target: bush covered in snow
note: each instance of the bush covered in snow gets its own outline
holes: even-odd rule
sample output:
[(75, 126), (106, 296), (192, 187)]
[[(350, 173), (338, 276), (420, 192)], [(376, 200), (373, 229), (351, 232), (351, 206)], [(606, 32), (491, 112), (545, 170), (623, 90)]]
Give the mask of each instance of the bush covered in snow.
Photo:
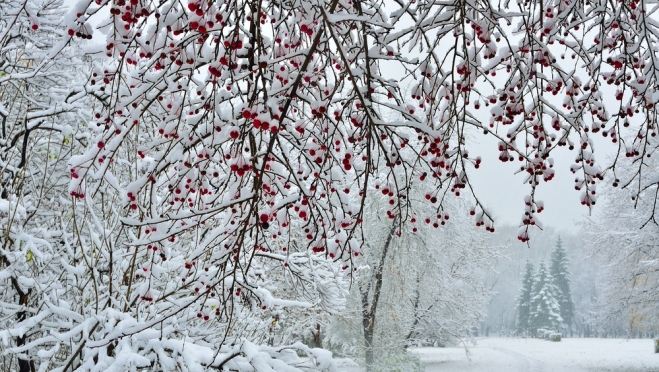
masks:
[(560, 342), (562, 338), (562, 334), (554, 330), (541, 328), (536, 331), (536, 334), (539, 339), (542, 339), (554, 342)]
[(543, 339), (547, 339), (549, 334), (554, 332), (552, 331), (547, 329), (541, 328), (542, 329), (537, 329), (536, 334), (537, 338)]
[(401, 350), (389, 354), (385, 357), (376, 360), (373, 371), (386, 372), (421, 372), (425, 370), (424, 366), (421, 362), (418, 356), (411, 353), (406, 350)]

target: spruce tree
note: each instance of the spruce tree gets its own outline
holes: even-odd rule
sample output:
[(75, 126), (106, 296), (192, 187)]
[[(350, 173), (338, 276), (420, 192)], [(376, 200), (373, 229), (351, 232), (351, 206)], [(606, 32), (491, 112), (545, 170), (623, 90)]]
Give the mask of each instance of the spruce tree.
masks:
[(533, 290), (531, 296), (530, 305), (529, 328), (534, 334), (537, 329), (544, 328), (558, 330), (562, 321), (560, 310), (560, 306), (556, 297), (557, 290), (553, 283), (551, 275), (543, 262), (541, 262), (534, 280)]
[(550, 273), (553, 279), (553, 283), (557, 290), (556, 294), (556, 298), (560, 307), (560, 314), (563, 320), (563, 324), (569, 328), (571, 327), (574, 316), (574, 305), (571, 294), (571, 288), (570, 273), (568, 268), (569, 262), (565, 248), (563, 246), (560, 236), (555, 247), (551, 254)]
[(534, 270), (533, 265), (527, 258), (525, 269), (522, 280), (522, 287), (517, 298), (517, 329), (518, 335), (529, 331), (530, 305), (534, 280)]

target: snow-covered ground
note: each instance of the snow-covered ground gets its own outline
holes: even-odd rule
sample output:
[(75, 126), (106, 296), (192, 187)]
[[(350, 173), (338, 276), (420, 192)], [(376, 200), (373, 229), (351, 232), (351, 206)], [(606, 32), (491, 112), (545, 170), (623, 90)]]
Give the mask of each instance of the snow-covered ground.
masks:
[(420, 348), (415, 350), (427, 367), (427, 372), (541, 372), (641, 372), (659, 371), (659, 354), (654, 353), (652, 339), (637, 339), (627, 340), (621, 339), (565, 338), (560, 342), (552, 342), (534, 339), (488, 338), (478, 340), (477, 345), (469, 349), (469, 358), (462, 348)]
[[(597, 339), (565, 338), (560, 342), (552, 342), (535, 339), (488, 338), (477, 340), (477, 345), (469, 348), (469, 357), (463, 348), (422, 348), (414, 349), (426, 366), (426, 372), (659, 372), (659, 354), (654, 353), (652, 339)], [(346, 371), (360, 371), (356, 368), (340, 369)]]

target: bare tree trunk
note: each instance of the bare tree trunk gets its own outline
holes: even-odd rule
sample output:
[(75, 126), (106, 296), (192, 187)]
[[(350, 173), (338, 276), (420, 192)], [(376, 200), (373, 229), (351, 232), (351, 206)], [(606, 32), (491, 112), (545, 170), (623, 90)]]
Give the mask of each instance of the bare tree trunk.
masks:
[(414, 319), (413, 323), (410, 328), (410, 332), (408, 334), (405, 339), (405, 347), (408, 347), (413, 336), (415, 331), (415, 329), (418, 324), (421, 315), (420, 315), (418, 310), (420, 297), (420, 276), (417, 272), (415, 295), (413, 303), (413, 313)]
[(365, 346), (365, 360), (366, 364), (367, 372), (371, 372), (373, 367), (374, 358), (372, 344), (373, 339), (374, 323), (374, 314), (371, 314), (368, 308), (368, 292), (362, 293), (363, 317), (362, 321), (363, 325), (363, 330)]
[[(17, 279), (12, 276), (11, 281), (14, 288), (18, 294), (19, 300), (19, 305), (27, 307), (29, 296), (31, 292), (31, 289), (26, 293), (21, 289)], [(31, 369), (31, 363), (27, 360), (18, 358), (18, 362), (19, 368), (19, 372), (34, 372), (34, 363)], [(26, 335), (16, 337), (16, 343), (17, 347), (25, 346), (26, 340)], [(21, 322), (25, 320), (27, 316), (26, 311), (22, 310), (17, 313), (17, 322)]]
[(317, 323), (316, 326), (316, 331), (312, 333), (314, 339), (315, 347), (320, 348), (322, 348), (322, 344), (321, 329), (320, 323)]
[(376, 319), (377, 306), (379, 301), (383, 279), (383, 271), (385, 262), (391, 242), (395, 233), (398, 217), (395, 217), (383, 248), (379, 263), (375, 270), (374, 284), (371, 302), (369, 305), (369, 295), (370, 285), (361, 291), (362, 303), (362, 320), (365, 348), (365, 359), (367, 372), (372, 372), (373, 368), (374, 360), (373, 341)]

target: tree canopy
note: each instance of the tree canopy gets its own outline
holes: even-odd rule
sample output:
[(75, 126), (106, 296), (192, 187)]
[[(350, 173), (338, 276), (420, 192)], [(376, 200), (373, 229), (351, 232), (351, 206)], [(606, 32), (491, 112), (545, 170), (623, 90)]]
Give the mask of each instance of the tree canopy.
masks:
[(534, 271), (533, 264), (527, 259), (524, 273), (522, 279), (522, 285), (517, 300), (517, 309), (516, 307), (517, 315), (517, 332), (520, 334), (529, 333), (530, 331), (531, 301), (533, 297), (534, 281)]
[(536, 330), (541, 328), (554, 329), (558, 329), (563, 321), (561, 317), (561, 310), (560, 305), (557, 299), (557, 289), (553, 283), (553, 279), (543, 261), (541, 262), (533, 281), (533, 289), (530, 301), (529, 312), (529, 324), (532, 334), (535, 334)]
[(569, 261), (567, 254), (560, 237), (551, 253), (549, 271), (553, 279), (553, 283), (557, 291), (556, 295), (558, 303), (560, 307), (560, 314), (564, 324), (568, 329), (572, 326), (575, 310), (572, 298), (571, 283), (569, 265)]
[[(175, 370), (183, 363), (191, 370), (329, 370), (334, 367), (328, 351), (295, 343), (285, 347), (270, 336), (281, 321), (312, 323), (318, 312), (333, 313), (342, 310), (345, 283), (359, 276), (368, 198), (375, 191), (387, 199), (381, 214), (392, 222), (394, 236), (419, 230), (418, 224), (441, 229), (451, 217), (446, 207), (449, 198), (469, 195), (471, 223), (494, 232), (493, 214), (480, 202), (469, 175), (493, 161), (516, 162), (527, 186), (517, 239), (526, 243), (545, 206), (536, 196), (536, 189), (555, 177), (551, 154), (562, 146), (573, 150), (575, 161), (570, 167), (583, 204), (589, 208), (597, 202), (596, 184), (609, 174), (613, 184), (638, 185), (637, 194), (659, 181), (641, 177), (655, 148), (657, 113), (657, 22), (651, 17), (656, 5), (638, 0), (612, 2), (566, 0), (495, 2), (487, 0), (435, 2), (420, 0), (189, 0), (80, 0), (64, 13), (59, 0), (10, 0), (0, 2), (0, 169), (2, 173), (0, 277), (2, 359), (21, 372), (37, 370), (82, 371), (145, 368)], [(595, 135), (609, 138), (634, 165), (622, 182), (616, 160), (602, 165), (595, 158)], [(481, 158), (474, 136), (494, 137), (499, 159)], [(409, 192), (413, 183), (425, 183), (423, 199), (414, 201)]]

